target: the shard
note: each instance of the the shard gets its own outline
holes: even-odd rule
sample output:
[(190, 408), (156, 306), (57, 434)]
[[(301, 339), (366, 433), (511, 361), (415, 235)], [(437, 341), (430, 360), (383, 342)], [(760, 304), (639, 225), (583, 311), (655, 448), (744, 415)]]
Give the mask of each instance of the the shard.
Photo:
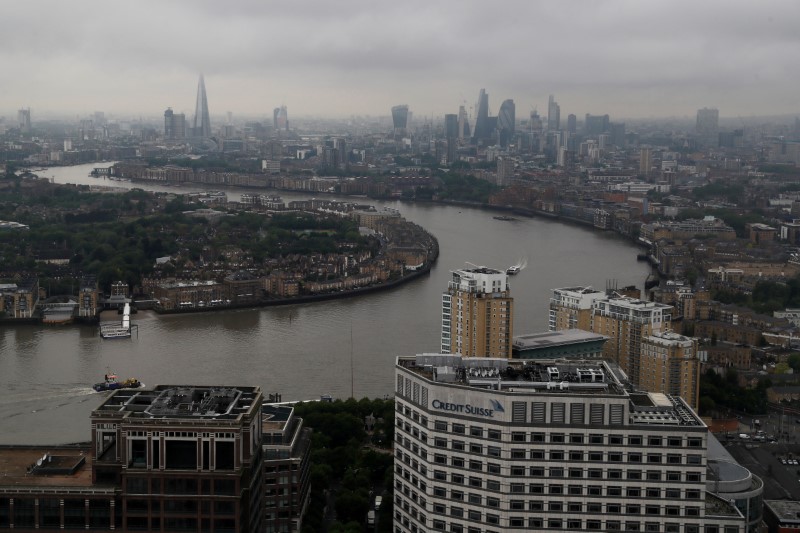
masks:
[(198, 84), (196, 107), (193, 126), (193, 133), (195, 137), (203, 138), (207, 138), (211, 137), (211, 130), (209, 113), (206, 92), (203, 75), (201, 73)]

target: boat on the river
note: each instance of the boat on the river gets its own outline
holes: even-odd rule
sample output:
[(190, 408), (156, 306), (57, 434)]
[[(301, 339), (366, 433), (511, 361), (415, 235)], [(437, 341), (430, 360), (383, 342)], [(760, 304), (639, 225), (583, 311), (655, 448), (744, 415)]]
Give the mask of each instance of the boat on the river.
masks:
[(517, 220), (516, 218), (504, 215), (493, 216), (494, 219), (504, 221), (513, 221)]
[(516, 265), (513, 266), (510, 266), (506, 271), (507, 276), (508, 275), (515, 275), (519, 273), (522, 269), (520, 266)]
[(107, 391), (128, 388), (139, 388), (145, 386), (137, 378), (131, 378), (120, 381), (117, 375), (109, 373), (104, 376), (104, 381), (93, 385), (93, 389), (98, 392), (102, 392)]

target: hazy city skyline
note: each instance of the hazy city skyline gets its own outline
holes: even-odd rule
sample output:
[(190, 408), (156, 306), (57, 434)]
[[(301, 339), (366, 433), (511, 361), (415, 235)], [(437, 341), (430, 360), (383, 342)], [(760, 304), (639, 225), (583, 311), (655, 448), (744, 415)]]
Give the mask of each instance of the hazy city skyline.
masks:
[(78, 12), (73, 5), (52, 1), (38, 1), (36, 10), (19, 3), (4, 5), (4, 30), (0, 35), (0, 62), (3, 92), (2, 114), (16, 117), (16, 109), (31, 107), (34, 116), (49, 113), (81, 114), (99, 110), (114, 114), (158, 115), (169, 107), (192, 118), (198, 75), (205, 74), (210, 114), (271, 115), (274, 106), (286, 105), (293, 116), (389, 115), (392, 105), (407, 103), (416, 117), (457, 113), (459, 105), (474, 106), (481, 87), (489, 94), (490, 114), (497, 115), (502, 100), (514, 98), (520, 119), (534, 107), (546, 117), (548, 94), (555, 94), (563, 114), (610, 114), (612, 118), (693, 116), (700, 107), (718, 107), (721, 116), (789, 114), (797, 111), (795, 91), (800, 74), (793, 63), (800, 45), (794, 22), (800, 17), (800, 4), (787, 0), (760, 2), (668, 2), (604, 1), (591, 3), (510, 1), (490, 6), (476, 2), (426, 4), (419, 1), (389, 4), (350, 0), (335, 3), (275, 4), (252, 1), (223, 4), (208, 1), (117, 4), (88, 0)]

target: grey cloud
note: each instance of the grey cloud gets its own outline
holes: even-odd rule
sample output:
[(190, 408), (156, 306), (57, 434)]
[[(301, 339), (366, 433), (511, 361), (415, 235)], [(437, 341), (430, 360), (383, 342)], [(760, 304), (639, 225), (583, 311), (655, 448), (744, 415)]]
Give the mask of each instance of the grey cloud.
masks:
[(258, 112), (284, 101), (297, 113), (386, 113), (390, 103), (407, 102), (418, 115), (451, 112), (464, 100), (471, 106), (480, 87), (487, 87), (495, 110), (503, 98), (515, 98), (519, 110), (533, 105), (542, 109), (548, 93), (555, 93), (570, 112), (606, 112), (620, 115), (689, 113), (703, 105), (734, 106), (737, 113), (792, 112), (797, 104), (789, 89), (800, 81), (795, 64), (800, 47), (795, 21), (800, 20), (800, 3), (790, 0), (758, 2), (682, 1), (647, 2), (624, 0), (542, 2), (523, 0), (500, 2), (377, 2), (351, 0), (333, 2), (195, 1), (149, 1), (130, 3), (87, 1), (80, 4), (52, 1), (5, 5), (0, 30), (0, 81), (7, 106), (31, 105), (44, 108), (91, 109), (101, 105), (111, 111), (158, 112), (168, 105), (189, 107), (199, 71), (206, 74), (211, 108)]

